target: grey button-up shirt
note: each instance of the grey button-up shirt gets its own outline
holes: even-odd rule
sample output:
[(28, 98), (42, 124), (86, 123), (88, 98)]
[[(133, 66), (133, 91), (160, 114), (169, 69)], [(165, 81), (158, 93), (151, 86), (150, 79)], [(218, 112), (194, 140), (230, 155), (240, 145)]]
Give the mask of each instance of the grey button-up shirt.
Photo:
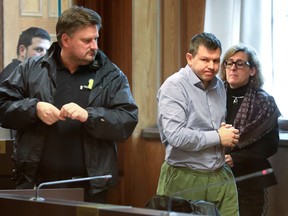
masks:
[(224, 149), (220, 145), (220, 139), (217, 130), (220, 126), (221, 122), (225, 122), (226, 108), (226, 94), (224, 86), (221, 80), (217, 76), (213, 79), (209, 87), (205, 89), (201, 81), (195, 74), (187, 64), (186, 67), (169, 77), (163, 84), (159, 90), (157, 95), (158, 105), (158, 123), (161, 139), (166, 148), (166, 154), (165, 159), (170, 165), (190, 168), (196, 170), (207, 170), (205, 171), (215, 170), (223, 166), (225, 162), (224, 153)]

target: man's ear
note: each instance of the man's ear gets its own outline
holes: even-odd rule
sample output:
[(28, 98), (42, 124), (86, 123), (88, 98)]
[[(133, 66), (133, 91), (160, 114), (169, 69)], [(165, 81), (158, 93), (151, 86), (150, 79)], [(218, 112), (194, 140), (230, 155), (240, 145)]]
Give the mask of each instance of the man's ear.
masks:
[(188, 64), (190, 65), (192, 61), (193, 57), (194, 56), (190, 53), (186, 53), (186, 59)]
[(69, 36), (65, 33), (63, 33), (61, 37), (61, 41), (62, 45), (66, 47), (67, 46), (69, 46), (68, 39), (69, 41)]
[(26, 54), (26, 50), (27, 51), (25, 46), (24, 45), (20, 45), (18, 49), (19, 51), (19, 58), (22, 62), (24, 59)]

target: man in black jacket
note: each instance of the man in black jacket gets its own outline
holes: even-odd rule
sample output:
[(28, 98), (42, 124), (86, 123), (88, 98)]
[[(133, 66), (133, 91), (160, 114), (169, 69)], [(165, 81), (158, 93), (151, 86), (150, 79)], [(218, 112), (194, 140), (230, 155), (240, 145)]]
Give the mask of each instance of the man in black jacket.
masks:
[[(101, 26), (101, 17), (94, 11), (87, 8), (74, 6), (62, 13), (58, 20), (56, 27), (57, 38), (58, 42), (53, 43), (44, 57), (32, 58), (20, 65), (0, 87), (0, 126), (17, 130), (16, 147), (14, 158), (17, 170), (17, 182), (18, 188), (30, 188), (42, 182), (90, 176), (112, 175), (111, 179), (99, 179), (88, 182), (82, 181), (68, 187), (83, 187), (85, 191), (85, 201), (105, 203), (107, 189), (116, 184), (118, 172), (117, 159), (117, 142), (127, 139), (132, 133), (138, 122), (138, 109), (132, 96), (127, 78), (121, 70), (106, 57), (104, 53), (99, 50), (97, 43)], [(54, 185), (62, 188), (66, 185)]]
[[(0, 73), (0, 83), (4, 81), (20, 63), (29, 58), (33, 56), (41, 56), (45, 55), (50, 46), (51, 40), (49, 33), (45, 30), (41, 28), (37, 27), (30, 27), (22, 32), (18, 40), (16, 54), (17, 54), (17, 58), (13, 59), (12, 60)], [(11, 139), (15, 139), (15, 131), (11, 130), (10, 135)], [(0, 128), (1, 131), (4, 128)]]
[(29, 58), (33, 56), (41, 56), (45, 55), (50, 46), (51, 40), (49, 33), (45, 30), (41, 28), (35, 27), (30, 27), (22, 32), (20, 36), (19, 36), (16, 53), (17, 54), (17, 58), (11, 60), (13, 61), (7, 65), (0, 74), (0, 83), (8, 77), (11, 73), (20, 63)]

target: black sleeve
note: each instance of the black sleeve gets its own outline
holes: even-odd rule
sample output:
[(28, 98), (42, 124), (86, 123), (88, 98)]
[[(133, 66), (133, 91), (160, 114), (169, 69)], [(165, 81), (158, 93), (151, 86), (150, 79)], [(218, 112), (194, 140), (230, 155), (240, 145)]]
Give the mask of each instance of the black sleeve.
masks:
[(273, 129), (271, 131), (255, 142), (244, 148), (240, 149), (236, 148), (229, 153), (230, 154), (232, 158), (234, 163), (236, 163), (240, 161), (247, 160), (245, 161), (263, 158), (268, 158), (275, 154), (276, 153), (278, 149), (279, 137), (279, 133), (278, 122)]

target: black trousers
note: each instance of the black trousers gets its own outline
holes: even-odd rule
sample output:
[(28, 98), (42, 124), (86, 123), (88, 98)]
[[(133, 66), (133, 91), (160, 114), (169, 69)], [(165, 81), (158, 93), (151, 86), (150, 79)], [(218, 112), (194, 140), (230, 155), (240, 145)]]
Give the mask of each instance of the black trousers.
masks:
[(265, 189), (256, 190), (250, 191), (252, 190), (246, 190), (240, 189), (238, 187), (239, 212), (240, 214), (240, 216), (262, 216), (266, 203), (267, 205), (267, 200), (265, 200)]

